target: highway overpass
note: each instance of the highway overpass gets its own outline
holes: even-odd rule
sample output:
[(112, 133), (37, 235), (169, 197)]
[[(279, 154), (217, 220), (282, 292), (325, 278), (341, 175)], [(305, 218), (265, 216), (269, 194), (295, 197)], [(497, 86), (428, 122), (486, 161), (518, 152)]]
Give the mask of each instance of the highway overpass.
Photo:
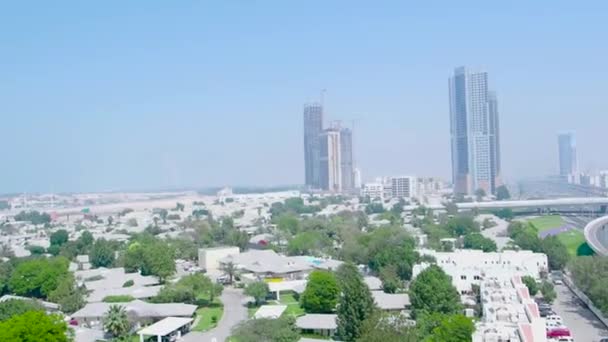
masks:
[[(503, 209), (507, 208), (512, 209), (555, 209), (559, 211), (560, 208), (570, 208), (599, 207), (598, 211), (605, 212), (608, 205), (608, 197), (582, 197), (580, 198), (564, 198), (550, 199), (528, 200), (491, 201), (485, 202), (470, 202), (456, 203), (458, 210), (486, 209), (488, 210)], [(442, 210), (446, 208), (443, 204), (431, 205), (426, 207), (435, 210)], [(418, 206), (405, 206), (404, 211), (413, 211)]]
[(584, 229), (584, 234), (588, 245), (599, 255), (608, 256), (608, 216), (603, 216), (592, 221), (587, 224)]

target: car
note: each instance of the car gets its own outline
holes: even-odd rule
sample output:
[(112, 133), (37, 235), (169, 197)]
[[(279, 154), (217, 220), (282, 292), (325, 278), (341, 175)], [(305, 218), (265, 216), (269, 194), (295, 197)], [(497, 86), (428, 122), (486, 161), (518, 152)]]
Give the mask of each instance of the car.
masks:
[(539, 310), (540, 316), (543, 317), (551, 316), (555, 315), (555, 312), (551, 309), (548, 309), (544, 310)]
[(559, 342), (574, 342), (574, 339), (571, 337), (561, 337), (555, 341)]
[(563, 285), (563, 281), (560, 279), (554, 279), (553, 282), (555, 285)]
[(562, 327), (558, 328), (555, 328), (548, 330), (546, 334), (547, 338), (558, 338), (567, 337), (571, 336), (569, 329)]
[(567, 328), (564, 325), (558, 322), (554, 322), (548, 321), (546, 323), (546, 329), (549, 330), (557, 328)]
[(547, 322), (555, 322), (562, 323), (563, 321), (561, 317), (557, 315), (550, 315), (545, 318)]

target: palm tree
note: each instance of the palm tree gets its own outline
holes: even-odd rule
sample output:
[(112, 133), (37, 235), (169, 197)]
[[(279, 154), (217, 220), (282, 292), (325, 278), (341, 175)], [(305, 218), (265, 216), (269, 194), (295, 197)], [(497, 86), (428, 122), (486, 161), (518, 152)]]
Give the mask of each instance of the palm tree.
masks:
[(126, 312), (124, 307), (119, 305), (111, 305), (103, 320), (104, 324), (104, 329), (108, 332), (115, 337), (119, 337), (126, 336), (129, 332), (131, 328), (128, 318), (127, 312)]
[(229, 283), (232, 284), (234, 276), (237, 274), (238, 270), (235, 264), (231, 261), (224, 263), (221, 264), (221, 269), (223, 273), (229, 277)]

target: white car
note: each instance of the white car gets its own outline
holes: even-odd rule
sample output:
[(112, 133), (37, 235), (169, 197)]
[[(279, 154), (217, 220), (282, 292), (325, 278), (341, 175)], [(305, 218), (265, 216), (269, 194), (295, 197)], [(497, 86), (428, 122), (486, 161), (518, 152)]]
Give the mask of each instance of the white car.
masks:
[(563, 322), (562, 318), (560, 316), (556, 315), (550, 315), (545, 318), (545, 319), (547, 323), (552, 322), (554, 322), (562, 324)]
[(565, 327), (561, 322), (551, 321), (546, 321), (546, 328), (549, 330), (557, 328), (565, 328)]

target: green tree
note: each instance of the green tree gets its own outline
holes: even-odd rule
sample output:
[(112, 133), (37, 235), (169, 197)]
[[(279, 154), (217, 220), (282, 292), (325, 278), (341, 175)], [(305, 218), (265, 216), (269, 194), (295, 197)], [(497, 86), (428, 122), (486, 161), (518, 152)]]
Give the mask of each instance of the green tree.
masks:
[(368, 204), (367, 204), (365, 208), (365, 213), (369, 215), (374, 214), (378, 214), (382, 213), (386, 211), (382, 203), (378, 202), (373, 202)]
[(155, 275), (163, 282), (176, 271), (174, 251), (166, 241), (160, 240), (152, 236), (143, 235), (143, 236), (136, 238), (134, 242), (129, 245), (122, 257), (122, 262), (125, 268), (128, 272), (141, 271), (142, 275)]
[(15, 221), (28, 221), (35, 225), (46, 224), (50, 223), (51, 222), (51, 218), (49, 214), (47, 213), (41, 213), (37, 211), (33, 210), (35, 211), (28, 211), (30, 212), (22, 211), (13, 217)]
[(111, 267), (115, 260), (115, 252), (112, 247), (111, 243), (102, 238), (100, 238), (94, 242), (90, 252), (91, 264), (95, 267)]
[(235, 327), (232, 333), (232, 340), (243, 342), (295, 342), (300, 339), (300, 335), (296, 327), (295, 327), (293, 319), (288, 317), (289, 318), (269, 319), (257, 319), (244, 321)]
[[(44, 254), (46, 251), (44, 247), (33, 245), (27, 247), (31, 254), (37, 256)], [(59, 248), (58, 247), (57, 250), (57, 254), (59, 250)], [(58, 246), (53, 246), (56, 247)], [(52, 252), (51, 254), (53, 254)], [(56, 255), (55, 253), (54, 255)]]
[(84, 296), (86, 292), (85, 290), (78, 287), (71, 273), (60, 279), (55, 289), (49, 293), (48, 299), (52, 302), (59, 304), (63, 312), (68, 313), (73, 313), (84, 307), (85, 303)]
[(245, 288), (244, 293), (249, 296), (253, 297), (255, 301), (255, 305), (258, 306), (265, 302), (266, 297), (268, 296), (269, 290), (268, 284), (262, 281), (259, 281), (248, 284)]
[(557, 236), (546, 236), (541, 242), (541, 246), (542, 252), (546, 254), (549, 262), (550, 269), (555, 270), (560, 270), (564, 269), (570, 258), (567, 248)]
[(505, 185), (502, 185), (496, 188), (496, 197), (498, 201), (510, 199), (510, 193), (508, 189)]
[(513, 239), (513, 242), (522, 249), (526, 250), (530, 250), (534, 252), (542, 252), (542, 243), (537, 234), (537, 230), (527, 224), (520, 222), (515, 221), (510, 223), (507, 230), (510, 238)]
[(163, 221), (164, 224), (168, 223), (167, 222), (168, 211), (166, 209), (162, 209), (159, 211), (159, 215)]
[(27, 312), (32, 311), (44, 311), (44, 308), (37, 302), (33, 300), (10, 299), (0, 303), (0, 321), (5, 321), (17, 315), (21, 315)]
[(521, 280), (525, 284), (528, 289), (528, 291), (531, 296), (535, 296), (538, 292), (539, 288), (537, 283), (535, 279), (533, 277), (529, 276), (523, 276)]
[(331, 245), (330, 239), (322, 233), (317, 231), (307, 231), (296, 234), (288, 243), (287, 249), (288, 255), (307, 255), (314, 254), (318, 252)]
[(456, 237), (466, 235), (475, 232), (479, 232), (480, 230), (479, 224), (473, 220), (473, 218), (469, 216), (458, 216), (449, 219), (444, 228), (449, 232), (451, 236)]
[(555, 291), (554, 287), (552, 283), (548, 281), (543, 281), (540, 286), (540, 291), (542, 294), (543, 298), (546, 302), (551, 303), (556, 299), (557, 295)]
[(155, 275), (163, 282), (170, 276), (175, 273), (176, 269), (175, 261), (173, 255), (173, 251), (167, 243), (158, 241), (149, 247), (145, 249), (143, 254), (144, 258), (144, 265), (142, 268), (142, 274), (147, 275), (145, 274)]
[(431, 335), (424, 340), (426, 342), (470, 342), (475, 328), (473, 321), (461, 314), (457, 314), (453, 315), (450, 315), (444, 318), (437, 327), (432, 330)]
[(50, 342), (68, 342), (72, 341), (68, 333), (68, 328), (62, 317), (58, 315), (48, 315), (41, 311), (36, 310), (26, 312), (22, 314), (13, 316), (12, 318), (0, 323), (0, 341), (23, 342), (35, 342), (39, 341)]
[(68, 275), (68, 261), (61, 257), (47, 259), (39, 258), (25, 261), (18, 264), (12, 273), (9, 282), (9, 287), (16, 295), (29, 296), (40, 298), (46, 298), (51, 292), (57, 288), (60, 280)]
[(53, 245), (60, 246), (64, 244), (68, 241), (69, 237), (69, 235), (67, 231), (63, 229), (61, 229), (51, 234), (50, 239), (50, 244)]
[(236, 265), (232, 262), (230, 261), (225, 263), (221, 263), (220, 268), (220, 269), (223, 273), (225, 275), (229, 278), (229, 284), (232, 284), (235, 276), (238, 274), (238, 269)]
[(86, 247), (91, 246), (93, 245), (94, 239), (93, 235), (88, 231), (84, 230), (78, 239), (77, 242), (80, 249), (86, 249)]
[(419, 256), (415, 250), (415, 240), (408, 234), (402, 230), (394, 227), (383, 227), (375, 230), (365, 239), (364, 244), (367, 248), (368, 252), (368, 265), (373, 271), (378, 272), (383, 267), (390, 265), (396, 265), (397, 273), (402, 280), (408, 280), (411, 278), (412, 266), (417, 260)]
[(446, 274), (441, 268), (436, 265), (431, 265), (420, 273), (412, 282), (409, 289), (413, 313), (416, 317), (422, 313), (431, 313), (454, 314), (459, 312), (463, 309), (460, 303), (460, 297), (458, 292), (451, 282), (451, 277)]
[(465, 249), (473, 249), (482, 250), (485, 252), (494, 252), (497, 250), (497, 246), (495, 242), (491, 239), (485, 237), (480, 233), (470, 233), (465, 236), (463, 243)]
[(131, 328), (127, 313), (124, 307), (117, 305), (111, 305), (108, 310), (103, 319), (103, 324), (104, 330), (110, 334), (115, 337), (125, 337), (129, 332)]
[(480, 188), (475, 191), (475, 194), (477, 201), (481, 201), (486, 195), (486, 193), (484, 189)]
[(298, 219), (294, 215), (290, 214), (280, 215), (277, 226), (279, 230), (289, 233), (293, 235), (297, 234), (300, 228), (300, 223)]
[(333, 312), (337, 304), (340, 293), (336, 277), (331, 272), (319, 270), (314, 270), (310, 275), (305, 290), (300, 298), (300, 302), (302, 306), (307, 313), (329, 313)]
[(339, 304), (337, 308), (337, 335), (343, 340), (348, 342), (357, 340), (361, 336), (364, 321), (371, 316), (375, 308), (373, 299), (369, 290), (357, 268), (353, 263), (344, 263), (338, 269), (336, 274), (342, 294), (339, 300)]
[(246, 232), (237, 230), (236, 229), (232, 229), (228, 235), (227, 241), (227, 245), (240, 247), (239, 248), (242, 250), (246, 249), (249, 243), (250, 238), (248, 234)]
[(388, 315), (376, 311), (373, 315), (366, 319), (363, 325), (361, 336), (355, 341), (360, 342), (391, 342), (395, 341), (404, 342), (419, 342), (415, 327), (412, 327), (406, 316), (399, 314)]
[(382, 287), (384, 292), (389, 293), (395, 293), (402, 288), (402, 282), (398, 275), (396, 266), (392, 265), (388, 265), (380, 269), (379, 276), (382, 282)]
[(502, 209), (501, 209), (493, 211), (493, 214), (498, 217), (508, 221), (512, 220), (514, 218), (514, 214), (511, 208), (504, 208)]

